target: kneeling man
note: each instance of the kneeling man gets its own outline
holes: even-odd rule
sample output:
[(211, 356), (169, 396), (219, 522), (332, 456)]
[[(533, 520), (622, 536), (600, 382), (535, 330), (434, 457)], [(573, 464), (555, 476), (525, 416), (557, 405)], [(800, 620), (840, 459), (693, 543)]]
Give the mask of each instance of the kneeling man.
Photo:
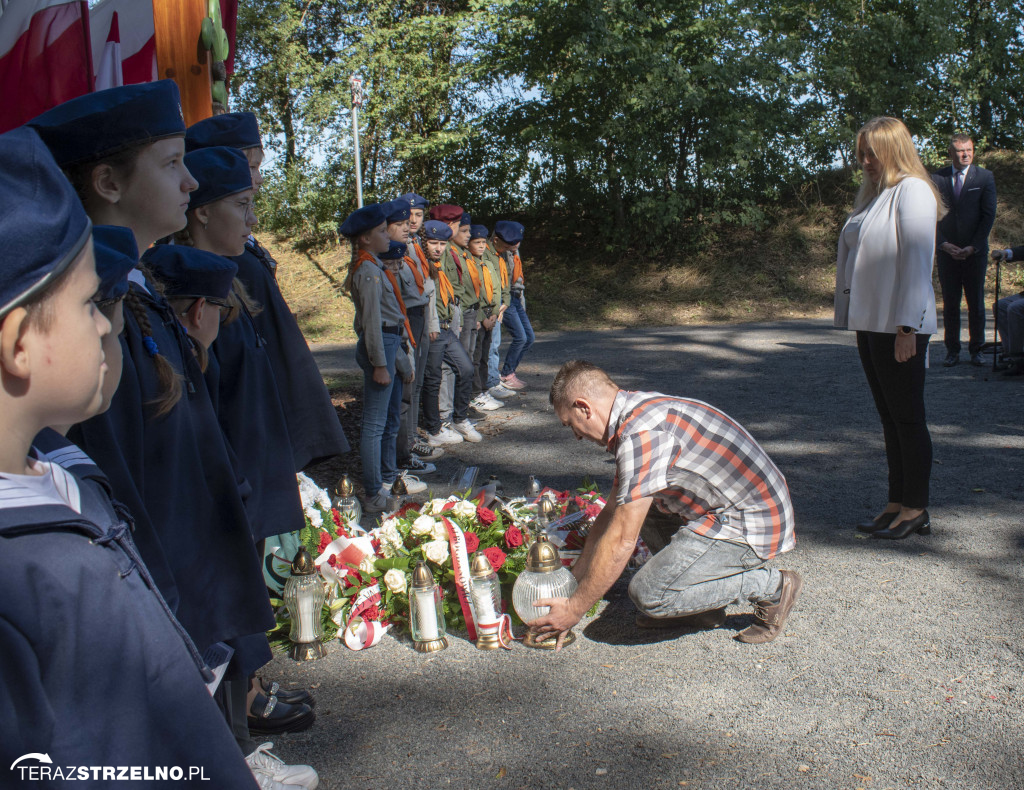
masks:
[(628, 593), (639, 610), (637, 625), (649, 627), (670, 626), (714, 627), (724, 623), (726, 606), (745, 599), (754, 605), (754, 623), (736, 635), (739, 641), (756, 644), (769, 642), (779, 634), (801, 590), (802, 578), (796, 571), (769, 569), (767, 561), (795, 547), (793, 510), (785, 479), (760, 445), (734, 420), (705, 402), (655, 393), (622, 391), (603, 370), (587, 362), (576, 360), (563, 364), (553, 383), (549, 398), (560, 421), (580, 439), (594, 440), (616, 456), (616, 475), (607, 505), (594, 523), (573, 572), (580, 586), (570, 598), (538, 600), (536, 604), (550, 606), (549, 614), (529, 624), (539, 631), (558, 632), (559, 647), (566, 633), (618, 579), (628, 561), (652, 502), (663, 512), (676, 516), (681, 525), (667, 546), (656, 553), (631, 580)]

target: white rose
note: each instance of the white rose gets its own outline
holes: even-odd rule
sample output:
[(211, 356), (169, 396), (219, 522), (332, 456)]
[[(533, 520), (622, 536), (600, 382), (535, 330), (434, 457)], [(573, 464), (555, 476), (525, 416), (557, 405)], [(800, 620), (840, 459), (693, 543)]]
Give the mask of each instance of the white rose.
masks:
[(428, 560), (438, 565), (443, 565), (448, 561), (449, 553), (449, 545), (447, 541), (443, 540), (433, 540), (422, 545), (423, 551)]
[(435, 523), (431, 533), (432, 540), (439, 540), (447, 542), (448, 540), (448, 534), (447, 529), (442, 521), (438, 520)]
[(475, 516), (476, 512), (476, 507), (475, 503), (464, 500), (461, 500), (454, 505), (453, 511), (457, 516), (470, 518)]
[(384, 576), (384, 583), (388, 590), (395, 594), (401, 594), (406, 592), (406, 578), (404, 573), (396, 569), (392, 568), (387, 571)]
[(411, 529), (411, 534), (415, 536), (423, 536), (431, 533), (435, 523), (435, 519), (428, 515), (422, 515), (414, 520)]
[(375, 569), (374, 557), (367, 555), (366, 554), (360, 562), (358, 567), (360, 572), (366, 574), (372, 574)]
[(312, 508), (308, 508), (305, 512), (310, 524), (315, 528), (320, 528), (323, 523), (323, 518), (321, 512)]
[(383, 526), (376, 531), (378, 539), (382, 544), (388, 544), (397, 549), (403, 545), (403, 539), (397, 528), (393, 519), (389, 519)]
[(423, 510), (424, 513), (440, 514), (447, 503), (445, 499), (432, 499)]
[(391, 517), (382, 522), (382, 528), (390, 530), (397, 532), (398, 521), (395, 517)]

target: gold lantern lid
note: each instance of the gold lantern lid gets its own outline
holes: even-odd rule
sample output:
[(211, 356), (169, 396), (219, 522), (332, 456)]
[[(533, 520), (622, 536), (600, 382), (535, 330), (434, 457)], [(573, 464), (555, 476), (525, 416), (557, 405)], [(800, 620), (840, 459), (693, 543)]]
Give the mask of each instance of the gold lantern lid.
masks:
[(291, 565), (291, 576), (310, 576), (316, 574), (317, 570), (313, 559), (309, 551), (303, 546), (296, 552)]
[(556, 546), (550, 542), (545, 533), (539, 533), (534, 542), (530, 547), (527, 558), (525, 570), (538, 573), (552, 572), (562, 567), (560, 555)]
[(412, 574), (412, 587), (417, 588), (425, 588), (432, 587), (434, 583), (433, 575), (424, 561), (419, 561), (415, 567)]
[(539, 511), (542, 517), (549, 520), (555, 511), (554, 503), (547, 496), (540, 499), (539, 507)]
[(409, 494), (408, 489), (403, 476), (399, 476), (395, 480), (391, 488), (391, 493), (396, 496), (404, 496)]
[(354, 487), (350, 477), (346, 472), (336, 485), (336, 489), (341, 497), (349, 497), (353, 495)]
[(481, 552), (475, 552), (471, 561), (470, 573), (473, 578), (484, 578), (492, 574), (494, 571), (493, 567), (487, 557)]

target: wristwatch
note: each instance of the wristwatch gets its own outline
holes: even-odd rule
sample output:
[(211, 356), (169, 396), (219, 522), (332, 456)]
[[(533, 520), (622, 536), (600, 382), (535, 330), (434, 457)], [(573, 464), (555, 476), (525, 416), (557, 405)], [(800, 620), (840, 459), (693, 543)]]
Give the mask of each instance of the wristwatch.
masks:
[(902, 335), (909, 335), (916, 334), (916, 330), (914, 328), (907, 326), (902, 326), (902, 325), (898, 327), (898, 333)]

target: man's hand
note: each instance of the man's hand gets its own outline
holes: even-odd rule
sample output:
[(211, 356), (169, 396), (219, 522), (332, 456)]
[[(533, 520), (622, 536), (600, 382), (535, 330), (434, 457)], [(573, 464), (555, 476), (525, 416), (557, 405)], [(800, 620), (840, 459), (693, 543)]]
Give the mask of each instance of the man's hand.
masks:
[(949, 242), (944, 242), (941, 246), (942, 251), (946, 252), (946, 253), (955, 258), (958, 258), (962, 250), (957, 246)]
[(991, 250), (991, 258), (995, 261), (1006, 261), (1006, 250), (1004, 249)]
[(959, 250), (959, 254), (953, 256), (959, 260), (966, 260), (974, 254), (975, 250), (974, 246), (967, 246)]
[(582, 614), (577, 614), (571, 603), (571, 599), (563, 598), (543, 598), (535, 601), (534, 606), (550, 606), (549, 613), (526, 624), (531, 630), (544, 634), (558, 634), (555, 648), (556, 652), (561, 649), (568, 631), (580, 621)]
[(390, 375), (386, 366), (374, 366), (372, 377), (373, 382), (381, 386), (387, 386), (391, 381)]
[(436, 341), (439, 337), (439, 332), (430, 332), (429, 334), (429, 338), (432, 343)]

